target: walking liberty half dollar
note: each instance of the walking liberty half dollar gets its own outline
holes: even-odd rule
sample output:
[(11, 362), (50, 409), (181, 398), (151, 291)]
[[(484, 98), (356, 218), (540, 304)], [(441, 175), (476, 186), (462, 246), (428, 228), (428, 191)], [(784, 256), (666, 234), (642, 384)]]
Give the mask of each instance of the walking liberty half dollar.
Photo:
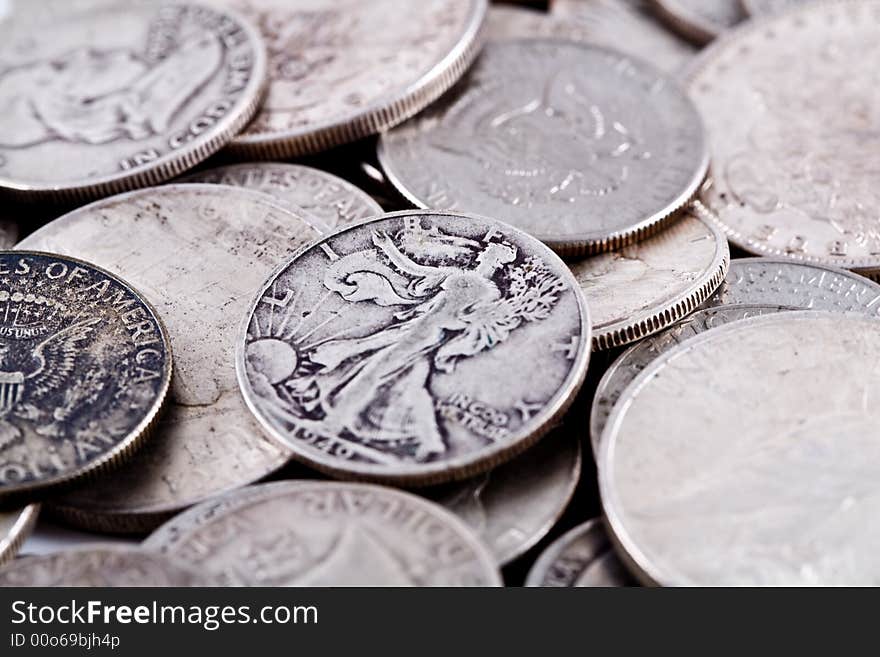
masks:
[(172, 519), (151, 535), (143, 545), (198, 569), (216, 575), (222, 584), (240, 586), (499, 586), (503, 583), (492, 555), (463, 522), (440, 506), (411, 494), (389, 488), (365, 484), (296, 481), (271, 483), (246, 488), (204, 503)]
[(702, 191), (700, 207), (722, 225), (734, 244), (757, 255), (772, 255), (851, 269), (873, 277), (880, 276), (880, 229), (877, 222), (878, 188), (874, 183), (880, 134), (875, 128), (880, 122), (880, 69), (863, 63), (880, 57), (880, 5), (874, 0), (810, 2), (805, 7), (753, 22), (720, 41), (694, 66), (687, 85), (707, 124), (712, 150), (712, 183)]
[(172, 371), (171, 349), (161, 321), (151, 306), (125, 282), (91, 264), (58, 255), (25, 251), (0, 253), (0, 497), (29, 492), (68, 482), (125, 460), (150, 431), (167, 395)]
[(410, 201), (420, 207), (478, 213), (503, 220), (541, 239), (562, 254), (584, 255), (611, 250), (647, 236), (678, 211), (693, 197), (707, 172), (708, 158), (702, 124), (695, 107), (676, 83), (647, 64), (611, 50), (567, 41), (535, 39), (489, 43), (473, 69), (459, 85), (418, 117), (381, 136), (379, 158), (390, 182)]
[(0, 24), (0, 158), (0, 190), (26, 197), (44, 197), (66, 201), (107, 195), (171, 178), (217, 151), (247, 124), (260, 102), (266, 78), (266, 55), (258, 33), (237, 15), (196, 4), (166, 4), (136, 0), (132, 2), (98, 2), (58, 13), (48, 12), (49, 18), (15, 18)]
[(876, 403), (880, 381), (880, 321), (858, 315), (812, 311), (790, 311), (741, 320), (692, 337), (656, 360), (629, 386), (608, 421), (600, 445), (598, 463), (601, 498), (609, 526), (629, 564), (643, 581), (664, 585), (875, 585), (880, 583), (880, 496), (876, 495), (880, 476), (880, 404)]
[(231, 143), (230, 150), (245, 157), (283, 159), (322, 150), (380, 132), (417, 113), (448, 89), (470, 65), (481, 45), (481, 30), (487, 11), (487, 0), (422, 0), (413, 3), (396, 0), (302, 0), (222, 0), (222, 4), (238, 9), (258, 25), (269, 50), (269, 93), (256, 119)]
[(551, 250), (524, 233), (492, 219), (440, 212), (407, 211), (386, 215), (336, 233), (303, 250), (274, 273), (253, 302), (237, 352), (238, 376), (246, 401), (271, 436), (292, 448), (297, 458), (325, 472), (344, 477), (427, 484), (475, 475), (513, 457), (546, 433), (568, 407), (583, 380), (589, 357), (591, 331), (588, 310), (571, 272)]
[(158, 306), (166, 320), (177, 360), (168, 409), (149, 444), (126, 466), (54, 500), (53, 512), (62, 513), (67, 521), (105, 531), (143, 532), (154, 528), (170, 514), (216, 495), (263, 478), (288, 462), (287, 452), (265, 437), (241, 398), (236, 381), (234, 359), (237, 330), (252, 295), (277, 264), (320, 235), (305, 219), (287, 212), (266, 195), (250, 190), (219, 185), (190, 184), (162, 186), (105, 199), (71, 212), (30, 235), (21, 246), (67, 253), (80, 253), (129, 277)]

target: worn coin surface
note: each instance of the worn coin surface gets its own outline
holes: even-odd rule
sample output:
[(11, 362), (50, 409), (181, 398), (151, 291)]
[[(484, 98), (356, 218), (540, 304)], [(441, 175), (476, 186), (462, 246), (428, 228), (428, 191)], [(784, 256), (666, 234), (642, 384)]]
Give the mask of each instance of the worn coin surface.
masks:
[(281, 159), (322, 150), (379, 132), (417, 113), (448, 89), (470, 65), (482, 44), (481, 31), (487, 11), (487, 0), (423, 0), (414, 3), (395, 0), (300, 0), (292, 4), (286, 0), (222, 0), (225, 5), (238, 9), (257, 24), (269, 48), (269, 93), (256, 119), (230, 144), (231, 151), (243, 156)]
[(32, 530), (39, 512), (39, 505), (32, 504), (20, 509), (6, 510), (0, 511), (0, 564), (12, 559)]
[(125, 461), (151, 431), (167, 396), (172, 370), (171, 348), (162, 321), (143, 296), (114, 274), (84, 261), (53, 254), (28, 251), (0, 251), (0, 497), (23, 494), (67, 483)]
[(754, 316), (794, 309), (803, 309), (803, 306), (761, 305), (742, 305), (722, 306), (697, 310), (680, 323), (660, 333), (639, 342), (621, 354), (603, 376), (598, 385), (593, 400), (590, 418), (590, 435), (594, 455), (598, 454), (600, 438), (613, 408), (629, 385), (646, 367), (662, 354), (690, 337), (724, 324)]
[(491, 41), (498, 41), (525, 38), (541, 37), (576, 40), (588, 40), (589, 34), (585, 28), (573, 22), (559, 19), (544, 12), (526, 8), (501, 5), (495, 5), (489, 8), (487, 23), (487, 38)]
[(690, 42), (681, 38), (667, 29), (659, 21), (648, 0), (553, 0), (551, 7), (551, 16), (574, 25), (587, 33), (585, 40), (611, 48), (617, 49), (650, 62), (659, 69), (671, 74), (677, 73), (693, 58), (697, 48)]
[(440, 483), (479, 474), (523, 451), (551, 428), (571, 402), (584, 377), (590, 350), (589, 313), (572, 274), (558, 257), (539, 241), (498, 221), (482, 217), (418, 210), (395, 213), (340, 231), (304, 249), (270, 276), (251, 305), (236, 357), (240, 385), (247, 403), (270, 435), (291, 448), (297, 458), (318, 469), (339, 476), (417, 484)]
[(600, 490), (606, 516), (618, 543), (644, 581), (666, 585), (873, 585), (880, 583), (880, 504), (875, 493), (880, 475), (880, 407), (876, 398), (880, 383), (880, 322), (875, 319), (829, 312), (792, 311), (743, 320), (697, 335), (660, 357), (632, 383), (610, 417), (601, 442), (598, 462)]
[(503, 220), (534, 235), (563, 254), (584, 255), (614, 249), (644, 237), (679, 210), (697, 190), (705, 175), (708, 161), (701, 119), (690, 101), (674, 82), (648, 65), (611, 50), (567, 41), (537, 39), (489, 43), (473, 69), (456, 88), (418, 117), (381, 136), (379, 159), (391, 183), (416, 206), (478, 213)]
[(657, 12), (668, 24), (673, 29), (685, 37), (698, 44), (708, 43), (743, 20), (746, 16), (740, 0), (652, 0)]
[(240, 188), (196, 184), (163, 186), (134, 192), (95, 203), (54, 221), (25, 239), (21, 246), (65, 253), (78, 253), (127, 275), (160, 310), (167, 323), (177, 361), (169, 408), (149, 445), (126, 467), (56, 501), (56, 511), (61, 510), (72, 522), (108, 531), (147, 531), (170, 514), (208, 497), (260, 479), (286, 463), (287, 453), (265, 438), (241, 399), (234, 374), (234, 347), (238, 328), (252, 295), (276, 264), (319, 235), (306, 221), (275, 205), (267, 195)]
[(137, 0), (124, 3), (95, 2), (42, 20), (16, 17), (0, 24), (0, 162), (0, 190), (29, 198), (42, 197), (68, 201), (111, 194), (171, 178), (217, 151), (245, 126), (257, 109), (266, 80), (266, 55), (257, 31), (235, 14), (196, 4), (166, 4)]
[(299, 216), (308, 216), (314, 225), (319, 226), (326, 232), (384, 213), (383, 208), (365, 192), (343, 179), (318, 169), (301, 165), (276, 162), (255, 162), (214, 168), (189, 175), (176, 182), (183, 183), (209, 183), (245, 187), (269, 194), (282, 206)]
[(875, 171), (880, 134), (874, 129), (880, 120), (880, 69), (862, 65), (880, 54), (880, 12), (876, 1), (859, 0), (809, 3), (802, 8), (752, 23), (718, 42), (692, 70), (688, 87), (709, 128), (714, 182), (703, 191), (701, 205), (720, 223), (734, 243), (749, 252), (854, 269), (867, 275), (880, 276), (880, 233), (875, 210), (879, 193), (868, 172)]
[(213, 579), (165, 556), (134, 548), (96, 543), (88, 546), (83, 546), (49, 554), (27, 556), (20, 558), (0, 569), (0, 587), (177, 587), (208, 586), (216, 583)]
[(554, 430), (539, 443), (512, 461), (467, 481), (447, 485), (431, 491), (424, 491), (428, 496), (464, 520), (490, 548), (499, 564), (504, 565), (525, 553), (550, 531), (564, 511), (571, 499), (580, 478), (581, 466), (580, 439), (572, 429), (563, 426)]
[(778, 13), (804, 4), (809, 0), (740, 0), (746, 12), (751, 16), (764, 16)]
[(156, 550), (218, 576), (225, 585), (292, 586), (500, 586), (502, 581), (491, 553), (462, 521), (438, 505), (406, 492), (378, 486), (350, 483), (289, 481), (249, 487), (204, 503), (170, 520), (147, 539), (145, 548)]
[(531, 587), (618, 587), (634, 585), (634, 581), (616, 555), (606, 533), (601, 518), (594, 518), (572, 529), (555, 541), (540, 555), (527, 576), (525, 585)]
[(880, 318), (880, 284), (852, 272), (828, 266), (800, 263), (784, 259), (762, 257), (737, 259), (732, 261), (725, 279), (712, 296), (704, 305), (708, 307), (736, 304), (766, 304), (816, 310), (855, 312)]
[(583, 291), (591, 311), (594, 349), (608, 349), (629, 343), (656, 332), (679, 320), (706, 300), (724, 279), (730, 260), (728, 244), (722, 232), (709, 222), (687, 213), (668, 228), (645, 240), (617, 250), (568, 263)]

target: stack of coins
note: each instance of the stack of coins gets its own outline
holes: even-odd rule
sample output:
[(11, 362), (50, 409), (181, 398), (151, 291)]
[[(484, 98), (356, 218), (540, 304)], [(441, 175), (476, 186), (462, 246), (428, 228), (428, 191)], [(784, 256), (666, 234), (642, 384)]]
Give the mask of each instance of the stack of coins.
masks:
[(874, 487), (880, 471), (876, 390), (880, 380), (880, 235), (880, 204), (872, 186), (880, 109), (874, 70), (857, 64), (880, 48), (880, 0), (781, 1), (554, 0), (541, 7), (491, 4), (486, 0), (217, 0), (200, 2), (16, 0), (0, 17), (0, 472), (0, 585), (23, 586), (547, 586), (880, 584)]

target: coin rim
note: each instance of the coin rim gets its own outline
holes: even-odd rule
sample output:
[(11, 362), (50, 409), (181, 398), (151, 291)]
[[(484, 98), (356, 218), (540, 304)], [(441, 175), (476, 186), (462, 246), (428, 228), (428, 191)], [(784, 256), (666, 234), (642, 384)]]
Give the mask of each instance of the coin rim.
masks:
[[(467, 71), (481, 50), (485, 40), (488, 0), (468, 0), (470, 8), (464, 27), (453, 47), (414, 82), (382, 96), (363, 108), (336, 118), (299, 128), (252, 134), (241, 133), (233, 138), (226, 147), (226, 152), (237, 159), (286, 159), (316, 153), (382, 132), (414, 115), (435, 101)], [(266, 90), (272, 84), (269, 78)]]
[[(701, 154), (689, 180), (674, 199), (644, 218), (627, 226), (606, 230), (587, 231), (562, 237), (550, 237), (529, 233), (521, 228), (515, 227), (542, 242), (564, 257), (583, 257), (611, 251), (645, 239), (659, 232), (680, 216), (699, 193), (708, 175), (710, 163), (709, 136), (702, 116), (683, 83), (677, 77), (662, 71), (640, 57), (620, 52), (598, 44), (564, 39), (534, 37), (514, 39), (492, 42), (488, 45), (505, 46), (520, 43), (538, 43), (596, 51), (628, 61), (664, 81), (665, 85), (679, 94), (692, 111), (694, 121), (699, 127), (701, 146)], [(400, 168), (395, 166), (387, 143), (393, 130), (380, 134), (376, 147), (376, 158), (387, 182), (401, 198), (418, 209), (430, 210), (429, 204), (419, 198), (405, 181)], [(449, 210), (446, 212), (463, 212), (469, 214), (480, 214), (458, 210)]]
[[(164, 6), (188, 6), (204, 9), (219, 15), (225, 14), (232, 18), (246, 35), (253, 52), (252, 74), (245, 88), (240, 93), (231, 111), (225, 115), (207, 132), (213, 136), (193, 140), (186, 145), (155, 160), (127, 171), (119, 171), (93, 178), (51, 182), (37, 182), (12, 178), (0, 174), (0, 195), (23, 202), (45, 201), (51, 203), (77, 203), (90, 201), (137, 189), (160, 184), (192, 168), (225, 146), (252, 120), (262, 103), (268, 88), (268, 59), (265, 45), (257, 29), (237, 11), (198, 1), (182, 0), (178, 2), (145, 3), (140, 6), (157, 10)], [(97, 9), (113, 13), (126, 12), (126, 5), (112, 3)], [(63, 17), (54, 16), (31, 24), (31, 28), (50, 22), (56, 25), (64, 21)]]
[[(267, 277), (254, 296), (242, 320), (235, 345), (235, 365), (239, 389), (246, 404), (266, 435), (291, 453), (292, 458), (325, 474), (348, 481), (365, 481), (395, 485), (423, 486), (460, 480), (485, 472), (519, 455), (548, 433), (574, 402), (576, 396), (585, 379), (591, 353), (592, 331), (588, 306), (577, 282), (566, 264), (545, 245), (521, 230), (491, 218), (478, 215), (444, 211), (407, 210), (382, 214), (339, 229), (302, 248), (277, 266)], [(556, 260), (560, 275), (570, 285), (580, 316), (581, 339), (578, 351), (565, 378), (543, 409), (533, 417), (544, 417), (532, 432), (512, 441), (504, 449), (482, 450), (460, 456), (451, 461), (437, 461), (426, 464), (405, 463), (395, 472), (376, 464), (359, 464), (353, 467), (341, 467), (348, 462), (334, 457), (322, 457), (316, 449), (303, 445), (301, 440), (288, 439), (270, 423), (260, 409), (247, 377), (245, 366), (245, 350), (250, 322), (261, 299), (277, 278), (305, 254), (345, 232), (356, 230), (370, 224), (407, 216), (424, 217), (450, 217), (460, 220), (479, 222), (498, 229), (505, 233), (517, 235), (526, 243), (533, 242), (537, 250), (546, 250), (545, 259)]]
[[(492, 551), (473, 529), (457, 516), (440, 505), (419, 495), (400, 489), (368, 483), (344, 481), (286, 480), (246, 486), (205, 501), (177, 515), (151, 533), (141, 544), (143, 549), (155, 553), (175, 556), (177, 545), (187, 540), (190, 534), (207, 526), (218, 518), (228, 517), (239, 512), (243, 505), (248, 506), (291, 495), (300, 495), (314, 491), (320, 493), (333, 488), (354, 489), (379, 496), (401, 497), (406, 502), (451, 527), (459, 537), (473, 549), (488, 581), (483, 587), (504, 586), (497, 559)], [(198, 522), (205, 511), (216, 505), (226, 505), (225, 509), (213, 510), (207, 522)], [(205, 568), (206, 575), (217, 574)]]
[(553, 541), (539, 556), (529, 570), (524, 583), (524, 587), (533, 588), (550, 588), (542, 583), (551, 567), (568, 546), (576, 539), (582, 535), (593, 531), (597, 528), (604, 533), (608, 534), (601, 516), (589, 519), (568, 530)]
[[(697, 46), (704, 46), (714, 40), (728, 28), (690, 13), (674, 1), (664, 0), (649, 0), (657, 16), (662, 20), (664, 24), (674, 32)], [(740, 4), (738, 0), (730, 0), (738, 5)]]
[(147, 298), (125, 280), (103, 268), (78, 258), (42, 251), (24, 249), (20, 250), (0, 250), (0, 256), (35, 256), (64, 261), (92, 269), (126, 289), (150, 312), (155, 322), (165, 350), (165, 373), (161, 380), (155, 398), (145, 412), (136, 426), (130, 430), (125, 438), (119, 441), (109, 450), (96, 459), (76, 468), (66, 470), (64, 474), (32, 481), (25, 484), (0, 485), (0, 499), (4, 504), (15, 501), (30, 493), (42, 494), (49, 492), (57, 492), (75, 482), (87, 481), (128, 461), (141, 445), (154, 431), (168, 400), (174, 365), (173, 353), (167, 329), (161, 317)]
[(40, 510), (40, 503), (31, 503), (25, 507), (11, 512), (19, 514), (9, 531), (5, 536), (0, 537), (0, 566), (10, 561), (16, 556), (24, 541), (31, 533), (36, 523)]

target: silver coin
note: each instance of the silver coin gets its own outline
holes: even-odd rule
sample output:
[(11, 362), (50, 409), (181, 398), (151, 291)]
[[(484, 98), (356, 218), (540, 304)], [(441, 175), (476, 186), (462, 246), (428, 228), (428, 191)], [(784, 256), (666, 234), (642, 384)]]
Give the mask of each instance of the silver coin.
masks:
[(742, 5), (740, 0), (652, 0), (660, 16), (677, 32), (696, 43), (701, 45), (711, 41), (746, 18)]
[(645, 237), (689, 201), (703, 180), (708, 162), (702, 124), (694, 107), (674, 82), (647, 65), (610, 50), (574, 42), (537, 39), (489, 43), (465, 80), (426, 112), (382, 136), (378, 156), (390, 181), (416, 206), (470, 212), (498, 218), (529, 232), (562, 253), (584, 255), (614, 249)]
[(724, 279), (730, 260), (727, 240), (715, 226), (688, 213), (665, 230), (638, 243), (607, 253), (568, 263), (580, 285), (590, 308), (593, 325), (593, 348), (599, 350), (621, 346), (657, 332), (679, 320), (706, 300)]
[(741, 0), (743, 6), (747, 14), (751, 16), (765, 16), (779, 13), (805, 4), (809, 0)]
[(103, 545), (117, 545), (125, 547), (138, 547), (141, 541), (139, 536), (111, 536), (76, 529), (47, 518), (47, 514), (42, 514), (20, 549), (19, 554), (23, 556), (28, 555), (50, 554), (76, 547), (86, 546), (99, 542)]
[(727, 306), (721, 305), (717, 307), (698, 310), (679, 323), (632, 346), (618, 357), (599, 382), (592, 404), (590, 419), (590, 436), (594, 455), (599, 454), (599, 442), (611, 412), (631, 382), (649, 365), (662, 354), (693, 336), (724, 324), (755, 316), (792, 309), (791, 307), (779, 305), (743, 305)]
[(570, 530), (547, 548), (539, 557), (529, 572), (524, 585), (531, 587), (620, 587), (633, 585), (633, 580), (616, 555), (607, 535), (601, 519), (597, 518), (588, 521)]
[(383, 213), (383, 208), (365, 192), (345, 180), (321, 170), (301, 165), (276, 162), (257, 162), (220, 167), (194, 173), (175, 182), (182, 183), (209, 183), (245, 187), (269, 194), (281, 205), (298, 216), (308, 216), (314, 225), (321, 226), (324, 231), (331, 231)]
[(536, 445), (510, 462), (467, 481), (448, 485), (426, 494), (466, 522), (491, 550), (499, 564), (506, 565), (529, 550), (551, 530), (568, 505), (580, 479), (581, 465), (580, 438), (569, 428), (558, 428)]
[(736, 304), (770, 304), (802, 309), (855, 312), (880, 318), (880, 285), (855, 273), (833, 267), (793, 262), (787, 259), (762, 258), (745, 258), (732, 261), (725, 280), (704, 306), (709, 307)]
[(701, 58), (689, 77), (689, 90), (707, 122), (713, 156), (713, 182), (701, 193), (702, 204), (735, 244), (749, 252), (847, 268), (872, 276), (880, 276), (880, 237), (875, 210), (879, 196), (868, 172), (876, 170), (876, 148), (880, 141), (874, 129), (880, 119), (880, 99), (876, 92), (880, 78), (877, 68), (863, 65), (880, 55), (880, 24), (875, 1), (856, 0), (810, 3), (792, 12), (755, 21), (720, 41)]
[(570, 404), (585, 375), (590, 349), (589, 312), (566, 265), (540, 242), (501, 222), (481, 217), (418, 210), (393, 213), (341, 231), (301, 251), (269, 277), (251, 305), (237, 351), (238, 378), (246, 401), (268, 433), (291, 448), (296, 458), (332, 475), (417, 484), (440, 483), (479, 474), (523, 451), (549, 430)]
[(172, 363), (171, 347), (161, 319), (141, 294), (120, 278), (90, 263), (60, 255), (30, 251), (0, 251), (0, 497), (18, 496), (65, 484), (124, 462), (150, 432), (165, 402), (171, 379)]
[(553, 0), (551, 7), (551, 16), (567, 21), (588, 33), (585, 40), (624, 52), (650, 62), (659, 69), (670, 74), (676, 74), (692, 59), (697, 50), (692, 43), (677, 36), (660, 23), (648, 0)]
[(486, 28), (488, 41), (500, 41), (524, 38), (540, 37), (575, 40), (589, 40), (589, 34), (586, 29), (570, 21), (561, 20), (544, 12), (526, 8), (502, 5), (493, 5), (489, 10)]
[(0, 250), (6, 250), (10, 249), (18, 242), (20, 235), (20, 228), (18, 222), (9, 220), (4, 220), (0, 219)]
[(0, 569), (0, 587), (180, 587), (207, 586), (215, 583), (213, 579), (165, 557), (135, 548), (95, 543), (89, 546), (79, 547), (45, 555), (23, 557)]
[(161, 4), (140, 0), (123, 3), (97, 3), (44, 20), (11, 19), (0, 24), (0, 109), (5, 120), (0, 124), (0, 190), (24, 196), (70, 201), (107, 195), (172, 178), (218, 150), (243, 128), (253, 115), (261, 99), (266, 77), (266, 56), (257, 32), (237, 15), (194, 4)]
[(0, 565), (13, 558), (34, 527), (40, 508), (38, 504), (32, 504), (23, 508), (0, 511)]
[(257, 23), (269, 49), (270, 86), (268, 96), (255, 120), (233, 142), (229, 149), (241, 156), (281, 159), (323, 150), (382, 131), (417, 113), (447, 90), (469, 66), (482, 44), (481, 30), (487, 11), (487, 0), (423, 0), (417, 3), (394, 0), (300, 0), (293, 5), (287, 0), (222, 0), (223, 4), (236, 8)]
[(862, 316), (796, 310), (743, 320), (695, 336), (657, 359), (631, 385), (609, 419), (598, 458), (600, 491), (606, 516), (618, 543), (644, 581), (664, 585), (875, 585), (880, 583), (880, 506), (875, 492), (880, 475), (880, 405), (874, 402), (880, 379), (880, 321)]
[(160, 309), (167, 322), (175, 354), (176, 367), (169, 408), (149, 445), (124, 469), (56, 500), (56, 511), (62, 511), (69, 521), (107, 531), (144, 531), (153, 528), (168, 515), (211, 496), (258, 480), (285, 464), (289, 455), (264, 437), (239, 395), (234, 370), (234, 338), (250, 297), (274, 266), (319, 234), (302, 219), (277, 206), (266, 195), (241, 188), (194, 184), (162, 186), (107, 199), (73, 212), (40, 229), (20, 243), (23, 248), (41, 248), (63, 253), (79, 253), (129, 276)]
[(499, 586), (502, 582), (492, 555), (463, 522), (434, 503), (402, 491), (364, 484), (298, 481), (273, 483), (246, 488), (200, 505), (173, 519), (150, 536), (143, 546), (158, 551), (216, 575), (227, 585), (292, 586)]

